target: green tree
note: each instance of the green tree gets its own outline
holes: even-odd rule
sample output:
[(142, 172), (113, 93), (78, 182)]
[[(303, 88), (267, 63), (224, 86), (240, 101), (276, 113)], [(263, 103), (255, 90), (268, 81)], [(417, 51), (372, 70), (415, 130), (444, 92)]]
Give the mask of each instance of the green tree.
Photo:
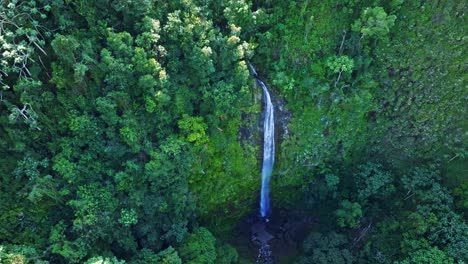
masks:
[(170, 246), (163, 250), (162, 250), (156, 254), (157, 253), (155, 253), (149, 249), (145, 248), (141, 250), (138, 251), (138, 252), (130, 262), (132, 264), (159, 263), (164, 264), (182, 264), (182, 261), (179, 256), (177, 251), (171, 246)]
[(428, 249), (422, 249), (415, 252), (412, 252), (410, 257), (404, 260), (395, 262), (397, 264), (420, 264), (418, 263), (425, 264), (452, 264), (456, 263), (453, 258), (449, 257), (445, 252), (440, 250), (436, 247)]
[(357, 228), (359, 226), (360, 220), (363, 214), (360, 203), (355, 202), (351, 202), (347, 200), (343, 200), (340, 204), (340, 208), (335, 211), (335, 215), (337, 218), (337, 222), (338, 226), (343, 227)]
[(182, 264), (182, 261), (178, 255), (177, 251), (173, 248), (172, 247), (168, 247), (168, 248), (164, 250), (159, 252), (157, 255), (158, 259), (157, 261), (158, 263), (167, 264)]
[(40, 252), (36, 249), (32, 247), (25, 245), (6, 245), (2, 244), (0, 247), (0, 263), (11, 264), (33, 263), (44, 264), (50, 263), (46, 261), (41, 260), (42, 256)]
[(186, 136), (186, 140), (191, 143), (193, 143), (196, 145), (202, 145), (206, 143), (207, 143), (208, 139), (205, 131), (207, 128), (206, 124), (204, 122), (202, 117), (191, 117), (187, 115), (184, 115), (182, 121), (181, 119), (178, 123), (179, 127), (183, 132)]
[(216, 253), (217, 257), (216, 259), (216, 263), (225, 264), (238, 263), (239, 255), (235, 248), (229, 244), (225, 244), (220, 246), (218, 245), (216, 248)]
[(373, 37), (377, 39), (381, 38), (385, 36), (389, 33), (391, 27), (395, 24), (396, 16), (394, 15), (388, 15), (382, 7), (376, 7), (370, 8), (368, 7), (363, 10), (360, 18), (355, 21), (352, 26), (352, 30), (361, 33), (361, 39), (365, 37)]
[(357, 186), (358, 193), (357, 197), (361, 203), (365, 203), (368, 199), (372, 198), (373, 199), (378, 198), (383, 199), (387, 197), (392, 194), (395, 190), (393, 183), (393, 176), (388, 172), (383, 170), (382, 166), (378, 164), (374, 163), (368, 163), (359, 166), (359, 171), (353, 175)]
[(124, 261), (119, 261), (117, 258), (113, 257), (103, 257), (99, 256), (101, 257), (93, 257), (83, 263), (86, 264), (123, 264), (126, 262)]
[(338, 56), (334, 56), (329, 58), (328, 58), (326, 63), (327, 67), (331, 69), (334, 73), (338, 73), (338, 76), (334, 83), (334, 87), (336, 87), (341, 78), (342, 74), (345, 73), (351, 73), (354, 67), (354, 63), (353, 59), (352, 59), (347, 56), (342, 56), (336, 57)]
[(215, 238), (206, 228), (200, 227), (193, 231), (184, 241), (178, 250), (182, 259), (186, 263), (196, 264), (209, 263), (215, 263), (216, 257)]
[(304, 257), (297, 262), (298, 264), (321, 263), (341, 263), (339, 264), (354, 263), (354, 258), (352, 254), (346, 247), (348, 242), (345, 236), (337, 233), (333, 232), (326, 234), (312, 232), (306, 239), (303, 244), (304, 250), (308, 256)]
[(36, 78), (38, 74), (38, 66), (35, 60), (41, 60), (41, 56), (47, 56), (45, 49), (46, 38), (50, 36), (50, 31), (46, 29), (43, 24), (51, 7), (49, 4), (44, 5), (40, 2), (32, 1), (19, 2), (21, 1), (2, 1), (0, 4), (0, 28), (2, 28), (2, 35), (0, 38), (0, 46), (2, 50), (2, 56), (0, 59), (0, 83), (2, 90), (10, 90), (15, 83), (15, 80), (28, 79)]

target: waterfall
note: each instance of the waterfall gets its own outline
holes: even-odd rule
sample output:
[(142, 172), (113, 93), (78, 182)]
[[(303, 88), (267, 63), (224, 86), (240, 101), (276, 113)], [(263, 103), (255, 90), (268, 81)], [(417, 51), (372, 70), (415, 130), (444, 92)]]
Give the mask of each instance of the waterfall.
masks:
[(263, 89), (264, 107), (264, 140), (263, 159), (261, 175), (262, 176), (261, 181), (260, 209), (261, 217), (265, 218), (268, 221), (267, 215), (270, 213), (270, 180), (273, 168), (275, 155), (275, 137), (274, 110), (270, 95), (268, 89), (263, 81), (260, 80), (254, 67), (249, 63), (250, 71), (251, 69), (252, 74)]
[(270, 211), (270, 180), (273, 168), (275, 155), (275, 141), (274, 110), (270, 95), (268, 90), (265, 84), (261, 80), (257, 79), (258, 83), (259, 83), (263, 90), (264, 102), (265, 107), (264, 112), (264, 138), (263, 161), (261, 175), (262, 175), (261, 184), (260, 215), (265, 218)]

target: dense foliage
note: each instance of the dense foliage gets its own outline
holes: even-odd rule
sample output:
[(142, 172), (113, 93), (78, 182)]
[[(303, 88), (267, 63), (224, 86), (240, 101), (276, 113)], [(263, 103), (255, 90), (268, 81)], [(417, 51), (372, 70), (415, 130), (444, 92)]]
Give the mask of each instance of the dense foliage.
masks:
[(462, 1), (421, 0), (271, 1), (227, 0), (223, 1), (75, 0), (0, 0), (0, 263), (253, 263), (229, 243), (236, 235), (235, 226), (243, 217), (256, 210), (260, 178), (260, 89), (256, 89), (249, 73), (248, 62), (252, 62), (271, 87), (275, 96), (283, 98), (292, 117), (285, 134), (277, 139), (280, 146), (272, 183), (272, 199), (275, 207), (299, 209), (322, 220), (304, 241), (299, 256), (293, 256), (292, 263), (464, 263), (468, 258), (468, 205), (466, 109), (468, 94), (466, 88), (466, 3)]

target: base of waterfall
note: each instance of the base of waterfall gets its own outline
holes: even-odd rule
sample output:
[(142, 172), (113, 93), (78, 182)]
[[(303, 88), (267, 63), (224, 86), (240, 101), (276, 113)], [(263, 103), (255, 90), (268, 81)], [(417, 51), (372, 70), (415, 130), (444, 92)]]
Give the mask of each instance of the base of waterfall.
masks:
[(249, 215), (237, 226), (237, 232), (239, 236), (235, 238), (235, 241), (230, 241), (238, 250), (241, 255), (246, 258), (251, 260), (256, 263), (288, 263), (288, 259), (296, 255), (301, 249), (301, 245), (307, 234), (311, 231), (318, 221), (317, 219), (310, 217), (299, 211), (282, 210), (276, 209), (267, 219), (262, 217), (257, 213)]

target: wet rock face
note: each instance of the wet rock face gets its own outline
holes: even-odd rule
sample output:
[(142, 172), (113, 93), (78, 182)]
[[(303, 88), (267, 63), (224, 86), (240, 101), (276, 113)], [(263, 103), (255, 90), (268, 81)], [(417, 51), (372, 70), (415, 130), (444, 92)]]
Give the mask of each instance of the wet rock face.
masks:
[(253, 225), (252, 226), (251, 231), (252, 241), (256, 243), (263, 244), (267, 244), (270, 240), (274, 238), (274, 236), (269, 233), (266, 229), (267, 225), (267, 222), (260, 220)]
[[(253, 146), (262, 146), (263, 143), (262, 136), (264, 132), (263, 127), (264, 114), (263, 108), (262, 89), (254, 78), (251, 85), (253, 86), (252, 93), (252, 103), (258, 106), (259, 111), (251, 113), (242, 113), (242, 125), (239, 130), (239, 139)], [(275, 136), (276, 134), (275, 142), (278, 149), (277, 153), (280, 153), (279, 148), (281, 147), (281, 143), (289, 134), (288, 126), (292, 117), (292, 112), (286, 109), (287, 102), (282, 97), (278, 95), (278, 92), (274, 88), (276, 87), (271, 87), (270, 94), (274, 109), (275, 114), (274, 118), (275, 122)]]
[(260, 123), (261, 125), (261, 120), (258, 114), (244, 113), (242, 113), (242, 117), (241, 115), (243, 125), (239, 128), (239, 139), (242, 141), (246, 142), (250, 145), (255, 146), (261, 145), (260, 130), (264, 130), (261, 128), (259, 128)]
[(263, 107), (262, 102), (262, 92), (261, 88), (257, 87), (257, 83), (255, 79), (253, 79), (252, 84), (253, 87), (252, 92), (252, 107), (251, 111), (242, 113), (241, 120), (242, 118), (242, 125), (239, 129), (239, 140), (246, 142), (250, 145), (255, 146), (261, 146), (262, 144), (263, 127), (262, 124), (263, 119), (262, 112)]
[[(276, 141), (278, 143), (284, 139), (285, 137), (289, 135), (289, 131), (288, 126), (292, 117), (292, 112), (286, 109), (287, 102), (280, 96), (274, 86), (271, 86), (270, 90), (270, 94), (272, 102), (274, 107), (275, 117), (275, 126), (276, 128), (275, 135), (277, 135)], [(263, 134), (263, 128), (260, 124), (259, 128), (261, 133)], [(262, 115), (261, 120), (265, 117)], [(261, 88), (257, 89), (261, 92)], [(269, 87), (267, 83), (268, 88)]]
[(290, 134), (289, 133), (288, 126), (292, 117), (292, 112), (286, 109), (286, 101), (281, 97), (277, 95), (276, 95), (274, 90), (272, 90), (271, 93), (273, 104), (275, 108), (275, 124), (277, 128), (277, 132), (276, 130), (278, 136), (277, 141), (279, 140), (281, 141), (286, 137)]

